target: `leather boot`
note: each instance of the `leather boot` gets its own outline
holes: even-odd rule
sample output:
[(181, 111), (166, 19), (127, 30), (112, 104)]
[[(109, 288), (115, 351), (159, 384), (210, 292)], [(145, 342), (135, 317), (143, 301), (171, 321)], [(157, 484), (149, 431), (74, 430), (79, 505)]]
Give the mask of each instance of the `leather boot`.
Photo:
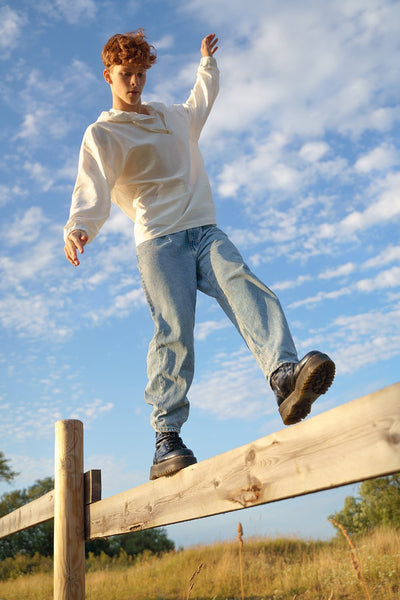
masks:
[(177, 432), (156, 432), (156, 449), (152, 466), (150, 472), (150, 479), (152, 480), (167, 475), (171, 475), (180, 470), (188, 466), (197, 462), (192, 451), (185, 446), (182, 440)]
[(303, 419), (310, 413), (312, 404), (318, 397), (326, 392), (332, 383), (335, 375), (335, 364), (327, 355), (317, 351), (311, 351), (297, 363), (284, 363), (273, 373), (270, 379), (270, 385), (276, 396), (281, 416), (285, 425), (295, 424)]

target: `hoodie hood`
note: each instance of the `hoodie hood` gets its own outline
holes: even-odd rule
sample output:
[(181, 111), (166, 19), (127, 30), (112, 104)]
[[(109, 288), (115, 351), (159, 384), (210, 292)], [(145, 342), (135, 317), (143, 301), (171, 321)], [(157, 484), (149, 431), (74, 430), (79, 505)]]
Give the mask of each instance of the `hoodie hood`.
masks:
[[(150, 132), (171, 134), (171, 131), (167, 127), (163, 113), (157, 110), (148, 104), (144, 104), (150, 114), (140, 114), (134, 111), (124, 111), (113, 109), (107, 111), (103, 111), (98, 117), (97, 122), (108, 121), (106, 122), (131, 123)], [(163, 126), (160, 128), (160, 120)]]

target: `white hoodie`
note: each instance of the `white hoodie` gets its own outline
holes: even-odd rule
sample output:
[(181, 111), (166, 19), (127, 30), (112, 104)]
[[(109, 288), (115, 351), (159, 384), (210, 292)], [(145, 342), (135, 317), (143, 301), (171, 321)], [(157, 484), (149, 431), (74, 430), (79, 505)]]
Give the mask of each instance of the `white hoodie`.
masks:
[(91, 242), (109, 216), (112, 202), (119, 206), (130, 219), (135, 222), (135, 240), (137, 245), (149, 239), (203, 225), (216, 224), (215, 209), (209, 182), (198, 145), (199, 136), (218, 92), (219, 74), (214, 57), (203, 57), (198, 68), (196, 82), (186, 103), (169, 107), (161, 103), (144, 103), (150, 115), (114, 110), (101, 113), (97, 121), (86, 129), (80, 151), (78, 173), (73, 194), (69, 219), (64, 230), (64, 239), (75, 229), (85, 230)]

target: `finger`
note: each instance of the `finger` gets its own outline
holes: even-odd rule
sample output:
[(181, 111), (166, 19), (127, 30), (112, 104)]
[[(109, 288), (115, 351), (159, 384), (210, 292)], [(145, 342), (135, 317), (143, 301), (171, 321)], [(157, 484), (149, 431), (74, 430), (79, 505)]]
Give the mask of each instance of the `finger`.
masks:
[(69, 240), (71, 241), (74, 246), (78, 249), (81, 254), (84, 252), (84, 245), (87, 243), (88, 239), (86, 232), (78, 232), (76, 231), (71, 233), (68, 239)]
[(74, 266), (79, 266), (80, 263), (77, 257), (74, 258), (74, 257), (69, 254), (66, 248), (65, 249), (65, 254), (68, 261)]
[(72, 264), (72, 265), (77, 266), (79, 265), (79, 261), (77, 257), (76, 246), (74, 242), (71, 238), (68, 238), (64, 248), (67, 260)]
[(218, 38), (213, 35), (213, 39), (209, 41), (209, 48), (212, 53), (215, 53), (218, 48), (217, 43), (218, 45)]

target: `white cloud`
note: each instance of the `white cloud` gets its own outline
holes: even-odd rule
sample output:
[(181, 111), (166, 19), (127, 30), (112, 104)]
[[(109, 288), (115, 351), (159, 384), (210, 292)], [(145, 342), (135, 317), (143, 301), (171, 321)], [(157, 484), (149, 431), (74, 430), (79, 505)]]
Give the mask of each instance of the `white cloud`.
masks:
[(280, 291), (294, 288), (302, 285), (307, 282), (311, 281), (312, 279), (311, 275), (299, 275), (296, 279), (277, 282), (270, 286), (275, 291)]
[(48, 136), (55, 139), (61, 139), (69, 132), (69, 125), (68, 121), (63, 115), (59, 114), (53, 109), (38, 108), (25, 114), (21, 127), (15, 136), (14, 140), (22, 139), (23, 140), (28, 140), (35, 144), (43, 145), (44, 143), (48, 143)]
[(370, 310), (372, 311), (356, 314), (342, 315), (335, 318), (332, 322), (330, 326), (333, 331), (335, 336), (340, 337), (348, 337), (351, 342), (358, 341), (360, 337), (369, 336), (375, 332), (386, 332), (393, 331), (393, 324), (396, 323), (398, 328), (400, 321), (400, 306), (399, 304), (388, 311)]
[(68, 135), (78, 122), (74, 110), (76, 106), (80, 106), (82, 110), (100, 90), (102, 83), (100, 79), (85, 62), (76, 59), (59, 69), (55, 74), (49, 75), (39, 68), (32, 69), (28, 74), (24, 75), (25, 86), (18, 95), (18, 102), (23, 106), (20, 111), (23, 116), (21, 124), (13, 139), (14, 141), (23, 140), (35, 146), (47, 146), (50, 138), (54, 140), (61, 140)]
[(390, 245), (387, 247), (376, 256), (366, 261), (363, 266), (365, 268), (372, 268), (382, 266), (396, 261), (400, 261), (400, 246)]
[[(72, 398), (65, 388), (65, 382), (63, 382), (63, 390), (57, 393), (53, 388), (49, 397), (44, 395), (38, 397), (27, 404), (21, 401), (14, 401), (12, 409), (7, 411), (0, 422), (0, 436), (3, 441), (11, 438), (20, 442), (35, 439), (54, 437), (54, 424), (60, 419), (77, 419), (85, 421), (85, 427), (89, 427), (95, 420), (100, 419), (114, 409), (114, 404), (97, 398), (91, 401), (82, 402), (82, 398)], [(16, 462), (15, 468), (19, 469)]]
[(127, 466), (127, 461), (123, 458), (110, 455), (95, 454), (89, 456), (85, 461), (86, 469), (96, 469), (101, 467), (102, 497), (106, 498), (110, 496), (128, 490), (141, 484), (148, 479), (148, 470), (147, 466), (141, 470), (137, 469), (133, 471)]
[(226, 320), (221, 321), (207, 321), (200, 323), (196, 324), (195, 331), (195, 339), (200, 340), (198, 341), (203, 341), (210, 335), (214, 332), (225, 328), (230, 326), (230, 322)]
[(22, 29), (26, 21), (25, 17), (14, 10), (7, 5), (0, 7), (0, 47), (3, 50), (2, 55), (3, 59), (9, 55), (8, 49), (16, 46), (22, 33)]
[[(39, 237), (42, 226), (48, 223), (49, 219), (44, 215), (41, 207), (35, 207), (28, 208), (26, 212), (15, 217), (13, 221), (2, 228), (2, 234), (7, 243), (12, 246), (21, 245), (33, 242)], [(39, 253), (50, 250), (50, 247), (44, 248), (41, 247)]]
[[(329, 223), (325, 223), (320, 226), (317, 233), (317, 237), (322, 238), (335, 238), (352, 236), (358, 232), (398, 218), (400, 217), (400, 172), (390, 173), (383, 179), (373, 184), (369, 190), (369, 194), (372, 200), (368, 207), (363, 211), (355, 210), (342, 219), (339, 223), (333, 224)], [(373, 196), (374, 192), (379, 196), (376, 200)]]
[(337, 372), (341, 374), (353, 374), (359, 370), (366, 367), (380, 362), (389, 360), (399, 354), (400, 342), (400, 333), (385, 335), (377, 331), (373, 336), (363, 339), (357, 343), (351, 343), (347, 341), (336, 347), (334, 360), (336, 364)]
[[(54, 272), (51, 269), (54, 262), (54, 257), (56, 245), (56, 241), (51, 239), (41, 239), (34, 247), (30, 247), (23, 252), (18, 258), (13, 258), (6, 256), (0, 258), (0, 271), (2, 275), (0, 283), (0, 287), (7, 289), (18, 288), (26, 282), (34, 280), (40, 273), (43, 277), (46, 271), (47, 277)], [(18, 243), (18, 234), (13, 232), (13, 242)], [(30, 241), (35, 240), (36, 236), (32, 231)], [(21, 245), (24, 240), (20, 240)]]
[[(291, 303), (290, 308), (308, 307), (312, 307), (326, 300), (334, 300), (338, 298), (358, 292), (365, 293), (371, 293), (379, 290), (398, 287), (400, 284), (400, 267), (392, 267), (394, 268), (379, 272), (375, 277), (371, 278), (354, 281), (350, 284), (341, 288), (326, 292), (322, 291), (314, 295)], [(353, 272), (354, 268), (350, 268), (349, 274)], [(331, 272), (331, 277), (336, 275)], [(345, 268), (343, 273), (347, 275)], [(337, 272), (340, 273), (340, 267)]]
[(91, 310), (88, 315), (93, 321), (94, 323), (98, 323), (106, 319), (113, 317), (124, 318), (131, 314), (135, 308), (140, 308), (146, 305), (145, 297), (142, 288), (137, 288), (129, 291), (124, 294), (121, 294), (112, 299), (112, 304), (107, 308), (99, 308), (95, 310)]
[(27, 191), (22, 189), (19, 185), (10, 185), (0, 184), (0, 206), (3, 206), (13, 201), (17, 198), (25, 197), (28, 193)]
[(112, 205), (110, 216), (102, 230), (102, 235), (115, 234), (119, 236), (123, 239), (127, 239), (131, 243), (132, 249), (132, 256), (135, 251), (133, 241), (133, 224), (121, 210), (116, 208), (115, 205)]
[(268, 385), (255, 361), (254, 357), (246, 350), (234, 353), (215, 356), (212, 360), (212, 371), (201, 376), (191, 387), (190, 398), (192, 404), (222, 420), (233, 418), (246, 419), (268, 414), (276, 409), (273, 395)]
[(89, 426), (92, 421), (93, 421), (105, 413), (109, 412), (114, 408), (114, 404), (110, 402), (104, 402), (100, 399), (94, 399), (91, 403), (87, 403), (82, 406), (75, 408), (71, 414), (68, 418), (81, 420), (85, 422), (85, 426)]
[[(399, 7), (393, 3), (381, 6), (376, 2), (356, 6), (344, 0), (331, 4), (318, 5), (310, 1), (299, 3), (292, 1), (271, 5), (268, 10), (262, 11), (258, 2), (246, 8), (246, 15), (240, 2), (222, 1), (212, 6), (213, 27), (227, 27), (227, 19), (240, 21), (241, 27), (233, 31), (229, 39), (221, 40), (220, 61), (224, 78), (224, 83), (212, 127), (233, 131), (256, 130), (263, 123), (287, 133), (314, 136), (330, 130), (339, 130), (345, 134), (358, 135), (367, 129), (388, 125), (394, 114), (389, 119), (387, 111), (391, 109), (390, 92), (395, 84), (397, 37), (395, 23), (400, 17)], [(198, 2), (190, 2), (187, 9), (202, 12)], [(243, 91), (248, 102), (243, 111)]]
[[(115, 292), (121, 289), (121, 281), (126, 277), (126, 272), (131, 273), (132, 283), (137, 285), (139, 281), (135, 264), (135, 255), (134, 244), (131, 225), (125, 217), (122, 221), (116, 220), (109, 229), (105, 226), (99, 237), (96, 241), (96, 245), (90, 246), (86, 246), (84, 255), (86, 260), (90, 263), (90, 274), (76, 282), (77, 288), (92, 289), (109, 281), (117, 278), (117, 285), (112, 284), (112, 290)], [(118, 232), (118, 225), (122, 225), (123, 231), (127, 234), (129, 230), (130, 235), (124, 237), (124, 233), (118, 238), (114, 235), (108, 235), (113, 231)], [(127, 225), (131, 226), (126, 230)]]
[(372, 292), (376, 290), (390, 288), (400, 286), (400, 267), (392, 267), (392, 268), (381, 272), (374, 278), (359, 280), (355, 285), (356, 289), (363, 292)]
[(48, 477), (54, 477), (54, 459), (46, 457), (34, 458), (28, 455), (10, 454), (9, 457), (12, 464), (12, 468), (16, 470), (19, 474), (15, 479), (13, 484), (13, 488), (19, 488), (31, 486), (36, 480)]
[[(52, 171), (48, 166), (41, 164), (37, 162), (33, 163), (27, 161), (24, 165), (24, 169), (28, 172), (31, 178), (40, 186), (43, 191), (49, 191), (54, 184), (54, 175)], [(27, 133), (25, 138), (30, 138), (32, 134)], [(21, 137), (25, 137), (25, 134), (21, 133)], [(33, 140), (36, 136), (32, 136)]]
[(54, 340), (63, 339), (71, 332), (68, 329), (59, 325), (56, 316), (62, 307), (62, 301), (57, 298), (50, 298), (45, 294), (32, 294), (28, 297), (22, 297), (14, 295), (10, 295), (6, 296), (0, 300), (0, 322), (3, 328), (7, 330), (12, 330), (18, 335), (32, 337), (48, 337)]
[(389, 310), (373, 310), (369, 312), (351, 315), (344, 315), (336, 318), (330, 325), (329, 337), (336, 346), (335, 355), (335, 361), (340, 372), (345, 373), (354, 372), (358, 369), (382, 360), (386, 360), (400, 353), (400, 304)]
[(394, 146), (385, 143), (380, 146), (373, 149), (366, 154), (360, 157), (356, 162), (354, 166), (355, 170), (362, 173), (368, 173), (374, 170), (386, 170), (399, 162), (397, 152)]
[(318, 304), (326, 300), (334, 300), (343, 296), (348, 295), (352, 293), (352, 286), (345, 287), (328, 292), (319, 292), (313, 296), (300, 300), (293, 302), (289, 305), (290, 308), (309, 307), (313, 307)]
[(47, 15), (45, 16), (60, 19), (64, 19), (71, 24), (76, 24), (83, 20), (87, 19), (91, 20), (95, 17), (97, 10), (96, 4), (94, 0), (58, 0), (52, 1), (42, 0), (36, 7), (41, 11)]
[(302, 146), (299, 153), (300, 157), (309, 162), (313, 163), (319, 161), (329, 150), (329, 146), (326, 142), (320, 141), (315, 142), (308, 142)]
[(175, 39), (173, 35), (169, 34), (165, 34), (161, 39), (155, 41), (153, 45), (158, 50), (162, 50), (169, 49), (173, 47), (175, 43)]
[(350, 262), (343, 265), (341, 265), (333, 269), (329, 269), (320, 274), (319, 277), (321, 279), (331, 279), (333, 278), (347, 276), (353, 273), (356, 267), (353, 263)]
[(246, 187), (246, 195), (250, 193), (255, 195), (259, 192), (264, 192), (266, 188), (289, 192), (298, 188), (300, 176), (296, 169), (285, 162), (283, 152), (288, 140), (281, 134), (274, 133), (267, 138), (267, 140), (253, 148), (246, 156), (241, 156), (230, 164), (224, 166), (219, 176), (218, 192), (222, 197), (235, 196), (242, 187)]
[(47, 404), (43, 400), (25, 404), (22, 402), (13, 402), (13, 410), (5, 414), (0, 422), (0, 436), (2, 440), (11, 439), (21, 442), (42, 436), (47, 437), (54, 434), (54, 423), (63, 417), (59, 406), (53, 398), (52, 404)]

